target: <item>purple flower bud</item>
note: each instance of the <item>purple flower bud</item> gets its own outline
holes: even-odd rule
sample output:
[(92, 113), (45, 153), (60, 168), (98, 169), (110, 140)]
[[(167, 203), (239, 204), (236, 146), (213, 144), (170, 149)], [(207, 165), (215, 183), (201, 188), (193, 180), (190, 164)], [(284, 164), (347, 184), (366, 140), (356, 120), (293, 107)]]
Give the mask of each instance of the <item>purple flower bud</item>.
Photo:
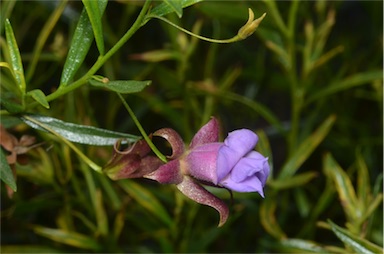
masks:
[(104, 173), (106, 173), (111, 179), (116, 180), (130, 178), (140, 178), (149, 173), (157, 169), (162, 164), (161, 160), (154, 156), (149, 154), (151, 150), (147, 143), (143, 140), (140, 140), (135, 143), (123, 151), (119, 151), (120, 142), (117, 142), (114, 147), (114, 153), (112, 158), (109, 162), (103, 169)]

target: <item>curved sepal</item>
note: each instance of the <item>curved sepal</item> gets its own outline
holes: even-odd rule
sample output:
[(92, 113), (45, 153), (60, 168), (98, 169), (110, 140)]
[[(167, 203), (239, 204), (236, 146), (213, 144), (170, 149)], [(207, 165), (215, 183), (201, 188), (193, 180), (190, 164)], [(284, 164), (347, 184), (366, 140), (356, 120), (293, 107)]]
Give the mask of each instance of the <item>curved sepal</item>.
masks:
[(212, 117), (210, 121), (202, 127), (200, 129), (195, 135), (192, 140), (190, 144), (191, 149), (199, 145), (210, 143), (218, 142), (219, 138), (219, 124), (217, 119), (213, 117)]
[(219, 227), (223, 226), (227, 220), (229, 213), (228, 207), (225, 202), (220, 199), (208, 191), (200, 185), (194, 181), (190, 176), (184, 176), (182, 183), (177, 184), (177, 188), (185, 195), (189, 198), (200, 204), (207, 205), (212, 207), (218, 211), (220, 216)]
[(180, 169), (180, 161), (178, 160), (173, 160), (161, 166), (156, 170), (144, 176), (146, 178), (154, 180), (162, 184), (178, 184), (182, 182), (183, 180), (183, 176)]
[(172, 154), (171, 156), (167, 156), (167, 158), (172, 160), (173, 159), (180, 157), (184, 152), (184, 143), (182, 139), (178, 133), (174, 130), (169, 128), (162, 128), (153, 133), (153, 136), (158, 136), (163, 138), (167, 140), (168, 141), (172, 148)]

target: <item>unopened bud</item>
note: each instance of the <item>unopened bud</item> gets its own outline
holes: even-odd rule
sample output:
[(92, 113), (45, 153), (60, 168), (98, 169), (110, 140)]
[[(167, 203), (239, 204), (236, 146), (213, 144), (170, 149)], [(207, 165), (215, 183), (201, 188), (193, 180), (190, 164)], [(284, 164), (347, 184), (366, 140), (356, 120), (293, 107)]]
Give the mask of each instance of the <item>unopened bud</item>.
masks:
[(259, 25), (266, 15), (266, 13), (265, 13), (259, 18), (255, 20), (254, 19), (254, 15), (253, 11), (249, 8), (249, 17), (247, 22), (244, 26), (240, 28), (238, 32), (238, 36), (240, 39), (244, 39), (248, 37), (253, 34)]

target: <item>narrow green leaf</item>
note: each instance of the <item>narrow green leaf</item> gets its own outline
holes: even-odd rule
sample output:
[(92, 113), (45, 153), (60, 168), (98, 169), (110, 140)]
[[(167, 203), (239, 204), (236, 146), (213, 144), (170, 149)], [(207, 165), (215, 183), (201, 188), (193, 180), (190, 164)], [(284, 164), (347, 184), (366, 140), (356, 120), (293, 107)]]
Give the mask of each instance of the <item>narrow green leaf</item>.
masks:
[(123, 94), (132, 93), (136, 93), (142, 91), (145, 87), (150, 85), (152, 81), (142, 81), (126, 80), (122, 80), (110, 81), (106, 83), (105, 83), (91, 79), (89, 82), (92, 85), (98, 87), (102, 87), (110, 90), (116, 92)]
[(89, 0), (82, 0), (83, 3), (88, 15), (93, 31), (96, 42), (100, 55), (104, 55), (105, 52), (104, 43), (102, 24), (102, 13), (100, 12), (99, 5), (103, 3), (99, 3), (99, 1)]
[(329, 225), (330, 225), (332, 230), (339, 239), (345, 244), (351, 247), (356, 253), (371, 254), (379, 253), (383, 253), (383, 249), (367, 240), (353, 234), (347, 230), (337, 225), (330, 220), (328, 220)]
[(18, 117), (11, 115), (1, 115), (0, 120), (0, 124), (4, 126), (3, 127), (7, 129), (10, 128), (11, 128), (22, 123)]
[(89, 20), (85, 7), (81, 14), (75, 31), (73, 37), (69, 51), (64, 66), (60, 82), (60, 86), (66, 86), (73, 78), (75, 74), (83, 62), (89, 50), (94, 37), (92, 27)]
[(289, 61), (289, 54), (286, 49), (284, 42), (283, 34), (282, 34), (275, 29), (268, 29), (268, 28), (263, 26), (263, 27), (258, 28), (258, 33), (265, 42), (265, 45), (279, 57), (278, 61), (279, 60), (286, 69), (290, 64)]
[(220, 97), (223, 98), (239, 102), (249, 107), (257, 113), (272, 125), (280, 132), (283, 133), (284, 129), (281, 123), (274, 113), (268, 108), (264, 105), (244, 96), (238, 94), (233, 92), (225, 91), (218, 91), (214, 92), (208, 91), (204, 91)]
[(308, 183), (310, 181), (317, 176), (319, 176), (317, 172), (310, 171), (312, 172), (306, 172), (299, 174), (293, 176), (287, 179), (281, 179), (273, 180), (268, 182), (269, 186), (278, 190), (292, 188), (298, 187)]
[(120, 237), (121, 233), (122, 232), (125, 225), (126, 217), (126, 213), (125, 206), (122, 206), (116, 215), (114, 220), (112, 232), (113, 239), (117, 239), (116, 240)]
[(90, 159), (70, 141), (60, 134), (55, 130), (48, 124), (41, 122), (34, 118), (27, 115), (23, 115), (21, 120), (25, 119), (28, 122), (52, 134), (58, 138), (60, 142), (64, 143), (65, 144), (73, 150), (82, 161), (94, 170), (99, 173), (103, 172), (102, 171), (102, 168)]
[(372, 215), (372, 214), (379, 206), (383, 201), (383, 195), (384, 194), (380, 193), (375, 196), (373, 200), (367, 205), (364, 216), (361, 219), (361, 221), (364, 221), (370, 218), (368, 217)]
[(340, 81), (337, 81), (331, 84), (320, 91), (316, 92), (313, 96), (309, 97), (307, 101), (306, 102), (307, 104), (323, 97), (329, 96), (331, 94), (352, 88), (353, 87), (361, 85), (368, 84), (374, 81), (375, 80), (382, 80), (383, 76), (383, 71), (381, 70), (376, 70), (372, 71), (369, 71), (355, 74)]
[[(81, 14), (71, 42), (71, 44), (63, 70), (60, 82), (60, 86), (65, 86), (69, 84), (80, 67), (84, 60), (89, 50), (91, 45), (94, 38), (93, 30), (86, 9), (84, 8)], [(99, 10), (101, 15), (103, 14), (108, 2), (107, 0), (102, 0), (104, 1), (99, 1)]]
[(329, 206), (334, 199), (335, 194), (335, 190), (332, 182), (331, 179), (327, 179), (326, 184), (324, 188), (324, 190), (321, 194), (317, 199), (315, 206), (312, 209), (310, 215), (310, 220), (308, 221), (315, 221)]
[(278, 200), (271, 197), (267, 198), (269, 199), (265, 199), (261, 205), (260, 210), (260, 220), (262, 225), (267, 232), (274, 237), (278, 239), (283, 239), (287, 238), (286, 235), (281, 228), (278, 223), (275, 216), (276, 206), (277, 208), (276, 200)]
[(325, 253), (328, 251), (315, 242), (301, 239), (295, 239), (291, 238), (289, 239), (284, 239), (279, 242), (283, 245), (281, 246), (287, 247), (291, 249), (297, 250), (314, 253)]
[(103, 236), (107, 236), (108, 234), (108, 217), (106, 213), (106, 211), (103, 204), (103, 200), (102, 191), (99, 189), (97, 189), (95, 195), (96, 198), (95, 203), (95, 209), (96, 219), (98, 227), (98, 232)]
[(66, 139), (70, 141), (83, 144), (105, 146), (114, 145), (116, 141), (120, 139), (124, 139), (128, 142), (134, 142), (140, 139), (140, 137), (128, 134), (116, 132), (104, 129), (94, 127), (90, 126), (80, 125), (62, 121), (58, 119), (40, 115), (28, 114), (21, 117), (21, 121), (22, 120), (28, 125), (35, 129), (41, 130), (47, 132), (47, 130), (33, 122), (27, 119), (31, 118), (46, 125)]
[(329, 153), (324, 158), (324, 172), (334, 181), (337, 191), (339, 195), (340, 201), (346, 214), (350, 220), (354, 220), (358, 219), (361, 215), (361, 208), (358, 203), (355, 191), (352, 183), (349, 177), (346, 173), (338, 164)]
[(42, 147), (34, 148), (38, 155), (35, 157), (39, 158), (39, 162), (31, 162), (25, 165), (19, 164), (17, 166), (17, 175), (24, 177), (35, 183), (44, 185), (45, 184), (56, 184), (55, 179), (55, 175), (54, 171), (55, 169), (49, 156)]
[(149, 210), (153, 215), (157, 217), (169, 227), (173, 224), (173, 221), (166, 210), (161, 204), (158, 200), (150, 191), (131, 180), (122, 180), (118, 182), (121, 187), (134, 199), (142, 206)]
[(44, 93), (39, 89), (35, 89), (33, 90), (28, 92), (27, 95), (31, 96), (33, 99), (39, 103), (44, 107), (48, 109), (50, 108), (49, 104)]
[(16, 183), (12, 170), (7, 161), (6, 156), (4, 153), (3, 149), (0, 148), (0, 176), (2, 181), (10, 187), (13, 191), (17, 191), (17, 187)]
[(28, 65), (28, 68), (26, 72), (26, 82), (29, 83), (33, 76), (37, 65), (40, 60), (40, 56), (43, 49), (48, 39), (57, 23), (65, 10), (67, 5), (67, 1), (59, 1), (55, 9), (52, 13), (49, 18), (46, 19), (44, 26), (40, 28), (40, 33), (35, 35), (37, 39), (34, 47), (31, 59)]
[(10, 0), (8, 1), (2, 1), (0, 11), (0, 15), (2, 18), (0, 21), (0, 34), (3, 34), (4, 24), (6, 19), (8, 19), (11, 15), (15, 5), (17, 1), (18, 0)]
[(177, 14), (179, 18), (181, 18), (183, 13), (182, 1), (180, 0), (163, 0), (164, 2), (165, 3)]
[[(157, 6), (150, 11), (149, 15), (163, 16), (176, 11), (176, 8), (180, 8), (172, 5), (172, 4), (183, 7), (184, 8), (188, 7), (204, 0), (167, 0)], [(167, 2), (179, 2), (177, 3), (169, 3)]]
[(1, 96), (0, 102), (1, 106), (5, 108), (8, 112), (15, 114), (19, 113), (24, 111), (24, 107), (23, 106)]
[(277, 179), (286, 179), (292, 176), (307, 159), (326, 136), (335, 122), (336, 118), (334, 115), (330, 115), (315, 131), (315, 132), (302, 142), (294, 154), (289, 159), (284, 165)]
[(364, 206), (368, 206), (371, 202), (371, 194), (369, 172), (368, 168), (362, 155), (360, 151), (356, 153), (356, 160), (358, 177), (357, 178), (357, 196), (361, 204), (364, 204)]
[(120, 197), (116, 191), (114, 187), (114, 184), (106, 175), (102, 174), (98, 174), (95, 176), (97, 176), (102, 188), (103, 188), (103, 193), (105, 193), (108, 204), (111, 204), (108, 206), (114, 210), (112, 211), (116, 211), (120, 209), (122, 205), (122, 200), (121, 202)]
[(22, 95), (24, 95), (26, 90), (26, 84), (25, 80), (23, 67), (19, 50), (13, 31), (10, 21), (6, 18), (5, 25), (5, 31), (6, 39), (11, 59), (11, 63), (14, 76)]
[(80, 234), (75, 232), (71, 232), (59, 229), (56, 229), (39, 226), (35, 225), (37, 226), (33, 226), (33, 228), (34, 232), (40, 235), (50, 239), (59, 243), (66, 244), (75, 247), (84, 249), (97, 251), (101, 249), (101, 247), (98, 242), (98, 241), (86, 235)]

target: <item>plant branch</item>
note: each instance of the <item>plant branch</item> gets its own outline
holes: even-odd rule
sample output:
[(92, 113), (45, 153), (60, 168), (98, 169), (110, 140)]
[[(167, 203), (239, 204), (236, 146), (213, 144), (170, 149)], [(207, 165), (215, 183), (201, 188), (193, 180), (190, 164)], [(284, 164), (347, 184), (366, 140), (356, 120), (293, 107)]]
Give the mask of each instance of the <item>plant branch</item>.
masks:
[(167, 162), (167, 160), (165, 156), (161, 153), (153, 143), (149, 137), (146, 133), (139, 121), (132, 110), (128, 104), (125, 100), (120, 93), (117, 93), (124, 106), (128, 112), (135, 124), (139, 130), (144, 139), (147, 143), (151, 149), (156, 155), (158, 158), (164, 162)]
[[(99, 57), (92, 67), (90, 68), (86, 74), (76, 81), (69, 85), (64, 87), (61, 87), (57, 90), (46, 97), (46, 99), (48, 102), (53, 100), (66, 94), (78, 88), (87, 83), (87, 80), (99, 70), (107, 60), (119, 50), (133, 35), (144, 23), (144, 21), (146, 18), (146, 14), (150, 6), (151, 0), (147, 0), (144, 5), (139, 15), (134, 23), (130, 28), (118, 42), (103, 56), (99, 56)], [(33, 107), (40, 104), (36, 102), (29, 103), (29, 107)]]

